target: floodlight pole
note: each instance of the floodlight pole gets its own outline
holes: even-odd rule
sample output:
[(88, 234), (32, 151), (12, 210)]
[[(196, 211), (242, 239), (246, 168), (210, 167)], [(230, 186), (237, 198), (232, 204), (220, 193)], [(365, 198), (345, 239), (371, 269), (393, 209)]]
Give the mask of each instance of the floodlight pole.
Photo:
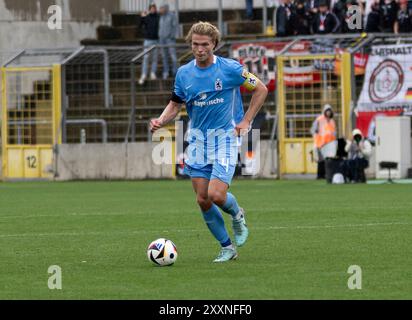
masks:
[(262, 8), (263, 14), (262, 33), (264, 34), (266, 33), (267, 23), (267, 1), (265, 0), (263, 0), (263, 6)]
[(179, 33), (175, 36), (180, 37), (181, 37), (180, 33), (179, 20), (179, 0), (175, 0), (175, 10), (177, 26), (178, 26), (177, 31), (178, 29), (177, 33)]
[(224, 30), (223, 29), (223, 0), (218, 0), (218, 27), (221, 33), (223, 34)]

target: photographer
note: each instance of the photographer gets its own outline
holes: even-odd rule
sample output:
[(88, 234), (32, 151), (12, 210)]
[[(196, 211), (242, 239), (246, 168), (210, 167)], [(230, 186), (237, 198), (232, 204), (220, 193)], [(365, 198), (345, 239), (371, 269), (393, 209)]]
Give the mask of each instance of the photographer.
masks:
[(360, 130), (355, 128), (352, 133), (353, 138), (352, 142), (348, 140), (345, 149), (346, 152), (348, 152), (348, 158), (346, 161), (346, 176), (348, 180), (354, 183), (362, 182), (366, 182), (365, 170), (369, 165), (368, 159), (371, 154), (372, 150), (372, 145), (368, 140), (364, 138)]

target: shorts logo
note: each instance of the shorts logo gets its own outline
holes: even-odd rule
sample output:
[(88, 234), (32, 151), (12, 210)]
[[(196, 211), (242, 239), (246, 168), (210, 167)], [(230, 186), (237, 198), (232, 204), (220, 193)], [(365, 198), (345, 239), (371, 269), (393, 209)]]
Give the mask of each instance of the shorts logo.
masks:
[(397, 96), (403, 85), (404, 79), (404, 74), (401, 66), (395, 61), (390, 59), (386, 59), (378, 65), (372, 73), (370, 82), (369, 87), (369, 94), (371, 101), (377, 103), (381, 103), (392, 99)]
[(215, 82), (215, 90), (219, 91), (223, 90), (223, 86), (222, 81), (221, 79), (217, 78)]

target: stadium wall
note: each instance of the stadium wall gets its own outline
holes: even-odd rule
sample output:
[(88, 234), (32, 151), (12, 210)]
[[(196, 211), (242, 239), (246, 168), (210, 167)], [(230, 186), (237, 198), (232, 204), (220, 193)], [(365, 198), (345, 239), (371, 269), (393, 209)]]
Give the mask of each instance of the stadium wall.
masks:
[[(6, 51), (34, 48), (77, 47), (82, 39), (96, 37), (96, 28), (100, 25), (110, 25), (111, 21), (111, 13), (119, 11), (119, 1), (105, 0), (39, 0), (35, 1), (19, 0), (0, 0), (0, 49)], [(47, 11), (50, 5), (60, 5), (62, 9), (62, 30), (52, 30), (48, 28), (48, 20), (51, 15)]]
[[(154, 144), (145, 142), (136, 142), (138, 143), (119, 144), (115, 143), (101, 144), (65, 144), (59, 145), (59, 149), (56, 166), (58, 174), (57, 180), (114, 180), (155, 179), (161, 178), (166, 179), (173, 179), (173, 174), (172, 165), (155, 165), (152, 159), (152, 151)], [(276, 175), (271, 168), (271, 151), (275, 160), (275, 170), (277, 166), (276, 160), (277, 154), (276, 147), (272, 152), (270, 148), (270, 141), (261, 141), (261, 170), (257, 177), (266, 178), (275, 178)]]
[[(59, 154), (57, 160), (57, 170), (59, 175), (56, 180), (83, 180), (88, 179), (92, 180), (113, 179), (140, 179), (173, 178), (171, 166), (158, 166), (153, 163), (151, 156), (152, 144), (140, 142), (142, 143), (116, 144), (63, 144), (59, 146)], [(261, 169), (256, 178), (277, 178), (276, 174), (278, 166), (277, 161), (277, 150), (276, 146), (272, 151), (270, 141), (261, 141)], [(375, 162), (376, 156), (374, 147), (370, 160), (369, 168), (366, 170), (367, 178), (375, 178)], [(0, 156), (0, 178), (2, 175), (2, 159)], [(272, 168), (272, 155), (274, 160), (274, 164)]]

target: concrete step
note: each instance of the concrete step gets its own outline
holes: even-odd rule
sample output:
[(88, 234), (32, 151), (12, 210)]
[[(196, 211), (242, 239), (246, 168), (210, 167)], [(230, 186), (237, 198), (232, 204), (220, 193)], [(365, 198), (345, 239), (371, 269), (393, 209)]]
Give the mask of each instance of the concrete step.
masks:
[(263, 21), (259, 20), (255, 20), (257, 21), (228, 21), (227, 24), (227, 34), (230, 35), (237, 35), (254, 34), (258, 34), (262, 33), (262, 31)]
[[(182, 31), (184, 35), (187, 35), (189, 31), (193, 24), (193, 22), (186, 22), (184, 23), (180, 23), (182, 27)], [(217, 20), (213, 20), (209, 22), (215, 26), (218, 27), (218, 23)]]
[[(218, 13), (217, 9), (215, 10), (208, 10), (188, 11), (184, 11), (179, 13), (179, 21), (182, 23), (191, 23), (199, 21), (218, 21)], [(246, 11), (242, 9), (226, 9), (222, 11), (223, 17), (223, 21), (235, 20), (239, 21), (246, 20)], [(263, 16), (262, 13), (262, 9), (254, 9), (254, 18), (261, 20)], [(268, 9), (268, 17), (272, 17), (271, 16), (273, 9)]]
[(120, 40), (121, 38), (121, 34), (118, 30), (118, 29), (112, 26), (103, 25), (99, 25), (96, 30), (97, 36), (97, 40)]
[(141, 17), (140, 13), (127, 13), (120, 12), (116, 13), (111, 14), (111, 23), (113, 27), (133, 26), (135, 27), (139, 26), (141, 21)]
[[(186, 11), (179, 11), (179, 23), (193, 23), (199, 21), (218, 21), (218, 13), (217, 9), (215, 10), (208, 10)], [(118, 12), (111, 15), (112, 19), (112, 26), (116, 27), (127, 26), (140, 26), (141, 17), (140, 12), (132, 13)], [(241, 21), (246, 19), (246, 14), (245, 10), (241, 9), (226, 9), (222, 11), (224, 21), (233, 20)], [(262, 19), (262, 9), (258, 8), (253, 10), (254, 14), (254, 19)], [(272, 16), (273, 9), (268, 7), (268, 17)]]
[(110, 40), (104, 39), (106, 40), (100, 40), (96, 39), (86, 38), (87, 39), (83, 39), (80, 41), (80, 45), (85, 46), (142, 46), (143, 44), (143, 39), (126, 40), (120, 39), (114, 39)]
[[(245, 21), (230, 20), (225, 22), (227, 25), (227, 35), (242, 35), (242, 37), (249, 34), (253, 35), (262, 33), (263, 20)], [(193, 23), (182, 23), (183, 33), (186, 34), (188, 33)], [(217, 27), (219, 22), (215, 21), (210, 22)]]
[(120, 34), (120, 38), (127, 41), (130, 40), (130, 41), (133, 40), (141, 39), (143, 38), (143, 34), (141, 29), (136, 26), (120, 26), (118, 27), (114, 27)]

